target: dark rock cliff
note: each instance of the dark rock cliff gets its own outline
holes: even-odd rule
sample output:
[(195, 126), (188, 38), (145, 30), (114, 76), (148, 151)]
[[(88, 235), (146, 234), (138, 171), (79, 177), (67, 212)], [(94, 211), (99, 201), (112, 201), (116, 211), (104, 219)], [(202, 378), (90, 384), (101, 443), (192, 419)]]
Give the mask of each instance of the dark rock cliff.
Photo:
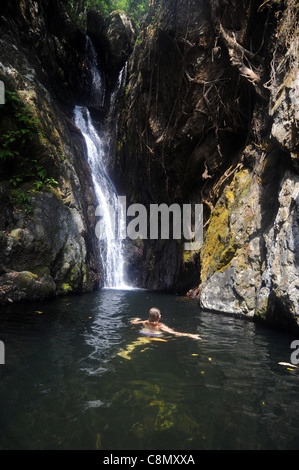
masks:
[(72, 112), (74, 105), (85, 92), (86, 75), (84, 71), (85, 49), (85, 36), (73, 25), (60, 1), (54, 0), (36, 2), (26, 1), (8, 1), (1, 9), (0, 25), (1, 29), (0, 77), (6, 89), (6, 104), (1, 106), (0, 115), (2, 153), (9, 150), (9, 158), (1, 158), (0, 167), (1, 180), (0, 185), (1, 212), (0, 221), (0, 301), (4, 303), (10, 301), (40, 299), (62, 293), (91, 291), (100, 284), (101, 276), (94, 233), (94, 215), (96, 202), (89, 170), (86, 159), (82, 137), (72, 122)]
[(128, 64), (128, 81), (123, 102), (113, 167), (121, 191), (133, 201), (148, 205), (154, 203), (204, 203), (204, 245), (198, 253), (184, 253), (180, 242), (140, 240), (133, 243), (129, 251), (132, 276), (144, 287), (180, 291), (192, 289), (191, 295), (198, 297), (202, 308), (256, 318), (288, 328), (297, 328), (299, 320), (298, 232), (298, 6), (295, 1), (256, 1), (228, 2), (224, 0), (179, 0), (173, 1), (163, 0), (155, 18), (139, 36)]

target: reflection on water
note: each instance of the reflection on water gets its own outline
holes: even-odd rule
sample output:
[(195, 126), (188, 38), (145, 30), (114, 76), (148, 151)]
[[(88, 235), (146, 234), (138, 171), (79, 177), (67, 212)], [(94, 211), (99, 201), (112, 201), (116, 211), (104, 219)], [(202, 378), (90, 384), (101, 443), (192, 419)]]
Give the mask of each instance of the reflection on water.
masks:
[(102, 292), (102, 296), (97, 297), (93, 310), (94, 314), (91, 313), (90, 320), (93, 320), (88, 331), (84, 331), (83, 334), (85, 341), (90, 347), (90, 353), (87, 357), (86, 365), (84, 369), (88, 374), (98, 374), (106, 371), (105, 364), (108, 368), (115, 350), (121, 339), (121, 331), (125, 324), (123, 320), (123, 310), (129, 307), (125, 297), (126, 291), (107, 290)]
[[(296, 406), (299, 396), (299, 370), (282, 367), (277, 362), (290, 362), (290, 344), (294, 338), (242, 320), (206, 313), (200, 313), (196, 301), (173, 296), (153, 294), (145, 291), (122, 291), (108, 290), (86, 296), (64, 297), (51, 302), (10, 306), (1, 313), (0, 336), (6, 347), (6, 365), (0, 367), (1, 386), (0, 449), (75, 449), (134, 450), (253, 449), (298, 449), (299, 413)], [(132, 326), (128, 320), (135, 316), (146, 318), (149, 309), (154, 306), (162, 310), (162, 321), (178, 331), (201, 334), (202, 341), (167, 335), (162, 338), (148, 338), (141, 334), (138, 325)]]

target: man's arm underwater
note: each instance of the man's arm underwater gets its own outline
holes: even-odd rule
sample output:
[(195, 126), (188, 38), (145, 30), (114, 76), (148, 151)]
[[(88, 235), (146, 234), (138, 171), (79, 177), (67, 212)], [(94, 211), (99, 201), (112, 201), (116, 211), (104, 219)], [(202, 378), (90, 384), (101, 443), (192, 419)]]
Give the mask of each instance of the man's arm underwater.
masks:
[[(181, 337), (183, 336), (193, 338), (191, 339), (201, 340), (201, 338), (199, 335), (195, 334), (181, 333), (176, 331), (164, 324), (159, 324), (159, 325), (158, 329), (167, 333), (172, 334), (176, 336)], [(140, 324), (147, 325), (148, 323), (148, 321), (146, 320), (144, 321), (139, 318), (134, 318), (130, 320), (131, 324)]]
[(162, 324), (160, 328), (161, 330), (174, 335), (177, 336), (184, 336), (189, 337), (193, 339), (201, 340), (201, 338), (199, 335), (195, 334), (181, 333), (174, 330), (163, 324)]

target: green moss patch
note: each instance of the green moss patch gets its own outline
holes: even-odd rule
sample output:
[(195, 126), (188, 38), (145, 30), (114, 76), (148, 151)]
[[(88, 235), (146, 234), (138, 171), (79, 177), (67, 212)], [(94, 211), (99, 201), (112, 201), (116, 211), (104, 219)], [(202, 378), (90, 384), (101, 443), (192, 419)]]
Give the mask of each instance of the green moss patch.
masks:
[(252, 178), (250, 173), (246, 168), (237, 173), (229, 186), (225, 189), (214, 210), (211, 215), (210, 223), (204, 239), (204, 244), (201, 253), (201, 264), (202, 268), (201, 275), (201, 283), (205, 282), (212, 273), (221, 271), (222, 272), (229, 267), (237, 252), (240, 246), (240, 242), (236, 240), (236, 235), (231, 227), (231, 216), (237, 210), (241, 200), (243, 200), (250, 189)]

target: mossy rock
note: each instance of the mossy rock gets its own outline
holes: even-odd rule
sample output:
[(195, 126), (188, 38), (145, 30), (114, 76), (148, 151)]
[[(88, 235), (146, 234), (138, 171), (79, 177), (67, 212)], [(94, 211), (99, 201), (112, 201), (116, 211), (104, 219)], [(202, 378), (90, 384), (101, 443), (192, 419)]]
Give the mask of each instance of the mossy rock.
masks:
[(229, 267), (240, 245), (240, 241), (237, 238), (237, 234), (232, 227), (232, 215), (241, 210), (242, 202), (249, 192), (252, 181), (252, 177), (249, 170), (243, 169), (236, 174), (231, 183), (224, 191), (211, 215), (210, 223), (205, 236), (203, 247), (201, 251), (201, 264), (202, 268), (201, 277), (201, 281), (205, 282), (212, 273), (222, 271)]
[(71, 285), (67, 283), (63, 283), (60, 287), (60, 289), (63, 294), (67, 294), (72, 292), (73, 290), (73, 289)]
[(38, 277), (38, 275), (28, 271), (20, 272), (16, 272), (12, 271), (12, 272), (7, 273), (0, 277), (0, 303), (3, 304), (10, 302), (18, 302), (24, 300), (30, 301), (39, 300), (43, 300), (55, 295), (56, 287), (54, 280), (49, 276)]

